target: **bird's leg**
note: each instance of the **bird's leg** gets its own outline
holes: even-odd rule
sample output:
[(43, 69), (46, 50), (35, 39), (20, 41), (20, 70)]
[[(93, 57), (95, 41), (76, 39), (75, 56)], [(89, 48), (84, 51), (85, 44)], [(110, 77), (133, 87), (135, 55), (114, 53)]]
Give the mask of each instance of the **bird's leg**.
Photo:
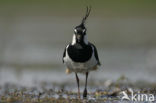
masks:
[(87, 96), (87, 84), (88, 74), (90, 73), (86, 72), (86, 76), (85, 87), (83, 94), (83, 98), (86, 98)]
[(78, 98), (80, 98), (80, 92), (79, 83), (79, 79), (77, 73), (75, 73), (76, 77), (77, 84), (78, 88)]

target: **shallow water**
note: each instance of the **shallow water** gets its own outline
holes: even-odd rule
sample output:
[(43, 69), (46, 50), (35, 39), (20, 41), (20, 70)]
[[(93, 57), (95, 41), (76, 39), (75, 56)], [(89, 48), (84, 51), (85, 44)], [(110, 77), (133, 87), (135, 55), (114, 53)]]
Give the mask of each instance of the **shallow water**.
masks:
[[(43, 80), (55, 82), (60, 82), (68, 80), (74, 81), (74, 75), (64, 75), (65, 68), (62, 62), (62, 57), (63, 51), (67, 43), (71, 42), (74, 27), (78, 23), (80, 18), (75, 17), (67, 18), (69, 17), (39, 16), (34, 16), (27, 14), (22, 15), (11, 15), (14, 17), (5, 17), (5, 15), (0, 17), (0, 28), (1, 26), (0, 35), (0, 84), (4, 84), (6, 82), (15, 82), (21, 84), (26, 83), (32, 85), (34, 81), (41, 81)], [(155, 43), (155, 37), (156, 29), (155, 31), (156, 22), (156, 18), (138, 18), (140, 17), (121, 18), (113, 17), (109, 18), (91, 17), (89, 22), (87, 24), (88, 32), (88, 40), (94, 43), (97, 47), (99, 53), (99, 57), (102, 65), (98, 71), (90, 73), (89, 79), (95, 79), (97, 82), (106, 79), (115, 80), (122, 75), (124, 75), (133, 81), (140, 80), (144, 80), (154, 82), (156, 81), (156, 49), (154, 45)]]
[[(68, 42), (66, 41), (71, 41), (72, 35), (72, 29), (75, 25), (79, 19), (73, 17), (72, 19), (66, 18), (46, 17), (37, 17), (37, 18), (30, 16), (26, 17), (20, 16), (15, 19), (0, 17), (1, 24), (0, 25), (2, 30), (0, 32), (1, 39), (0, 48), (0, 93), (1, 99), (4, 95), (8, 98), (2, 98), (5, 100), (16, 101), (16, 99), (24, 100), (24, 98), (28, 100), (29, 102), (43, 100), (55, 101), (59, 100), (66, 101), (77, 101), (77, 91), (75, 78), (75, 74), (65, 75), (65, 67), (62, 63), (62, 56), (64, 48)], [(106, 102), (122, 103), (121, 99), (118, 95), (110, 97), (108, 94), (104, 94), (107, 89), (109, 93), (114, 90), (109, 88), (110, 85), (117, 82), (119, 77), (128, 79), (128, 84), (124, 82), (123, 87), (125, 88), (130, 87), (129, 83), (132, 82), (140, 88), (150, 88), (150, 83), (155, 83), (156, 79), (156, 62), (156, 49), (154, 45), (155, 43), (153, 34), (156, 33), (155, 29), (156, 21), (155, 19), (135, 18), (121, 18), (123, 19), (115, 18), (91, 18), (92, 24), (88, 24), (88, 39), (94, 43), (98, 47), (99, 57), (102, 65), (97, 71), (89, 73), (88, 88), (89, 93), (87, 101), (92, 102), (96, 102), (101, 103)], [(83, 92), (84, 86), (84, 78), (86, 77), (80, 74), (81, 93)], [(26, 93), (21, 97), (11, 99), (12, 95), (21, 93), (21, 91)], [(132, 103), (129, 101), (124, 101), (123, 103)], [(8, 20), (13, 21), (8, 23)], [(40, 91), (41, 93), (40, 98), (39, 95)], [(97, 93), (98, 89), (100, 93)], [(29, 98), (25, 98), (25, 94), (27, 97)], [(81, 102), (86, 100), (80, 100)]]
[[(89, 73), (89, 79), (91, 80), (95, 80), (95, 82), (103, 81), (108, 79), (111, 80), (115, 80), (121, 76), (122, 75), (124, 75), (132, 81), (143, 80), (150, 82), (155, 82), (156, 78), (155, 71), (155, 60), (156, 50), (152, 48), (153, 49), (147, 49), (143, 48), (141, 49), (99, 49), (100, 61), (101, 59), (102, 66), (97, 71)], [(60, 83), (71, 80), (69, 81), (75, 82), (75, 76), (74, 74), (66, 75), (65, 72), (65, 66), (63, 65), (61, 60), (62, 52), (61, 50), (57, 49), (52, 50), (52, 52), (48, 52), (50, 51), (46, 49), (43, 50), (45, 51), (37, 51), (37, 53), (41, 55), (43, 54), (46, 59), (42, 58), (41, 60), (34, 57), (33, 59), (29, 58), (23, 58), (26, 57), (23, 55), (29, 55), (27, 54), (22, 55), (20, 58), (15, 56), (16, 54), (14, 51), (15, 60), (17, 58), (21, 59), (19, 65), (15, 64), (17, 65), (11, 64), (12, 65), (5, 64), (1, 65), (0, 72), (0, 84), (5, 84), (6, 82), (10, 82), (12, 83), (32, 85), (37, 82), (45, 81), (56, 82)], [(40, 63), (42, 64), (36, 64), (34, 65), (30, 63), (35, 62)], [(84, 82), (84, 76), (80, 75), (80, 77)], [(13, 57), (12, 59), (10, 55), (10, 61), (12, 61)], [(28, 49), (28, 52), (25, 53), (29, 52), (29, 50), (33, 50), (33, 47), (32, 49)], [(22, 62), (28, 63), (26, 64), (22, 64)], [(47, 64), (43, 64), (47, 62), (48, 60)], [(51, 57), (47, 56), (51, 55)], [(49, 63), (51, 60), (51, 64)]]

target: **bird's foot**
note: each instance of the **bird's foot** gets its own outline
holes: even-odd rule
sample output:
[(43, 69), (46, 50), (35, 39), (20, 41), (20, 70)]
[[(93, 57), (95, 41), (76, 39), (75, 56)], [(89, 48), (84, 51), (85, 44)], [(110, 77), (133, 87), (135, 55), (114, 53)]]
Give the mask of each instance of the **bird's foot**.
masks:
[(78, 99), (80, 99), (80, 94), (78, 92)]
[(86, 87), (83, 93), (83, 97), (84, 99), (87, 98), (87, 90)]
[(78, 88), (78, 91), (77, 96), (79, 100), (81, 96), (80, 95), (80, 90)]

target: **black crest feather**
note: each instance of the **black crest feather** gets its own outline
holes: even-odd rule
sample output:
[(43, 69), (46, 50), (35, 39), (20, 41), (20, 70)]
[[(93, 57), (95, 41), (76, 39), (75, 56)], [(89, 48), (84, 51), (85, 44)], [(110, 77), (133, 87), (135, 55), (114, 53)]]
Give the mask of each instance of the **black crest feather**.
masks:
[(86, 9), (86, 13), (82, 20), (82, 23), (80, 24), (84, 25), (85, 23), (85, 22), (89, 16), (91, 11), (91, 6), (88, 7), (87, 5)]

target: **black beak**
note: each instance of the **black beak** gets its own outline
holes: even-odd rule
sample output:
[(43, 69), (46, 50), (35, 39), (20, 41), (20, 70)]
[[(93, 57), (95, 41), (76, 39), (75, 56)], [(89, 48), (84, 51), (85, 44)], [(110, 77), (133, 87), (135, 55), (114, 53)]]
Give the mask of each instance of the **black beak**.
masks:
[(79, 43), (81, 41), (82, 37), (81, 35), (77, 34), (76, 37)]

